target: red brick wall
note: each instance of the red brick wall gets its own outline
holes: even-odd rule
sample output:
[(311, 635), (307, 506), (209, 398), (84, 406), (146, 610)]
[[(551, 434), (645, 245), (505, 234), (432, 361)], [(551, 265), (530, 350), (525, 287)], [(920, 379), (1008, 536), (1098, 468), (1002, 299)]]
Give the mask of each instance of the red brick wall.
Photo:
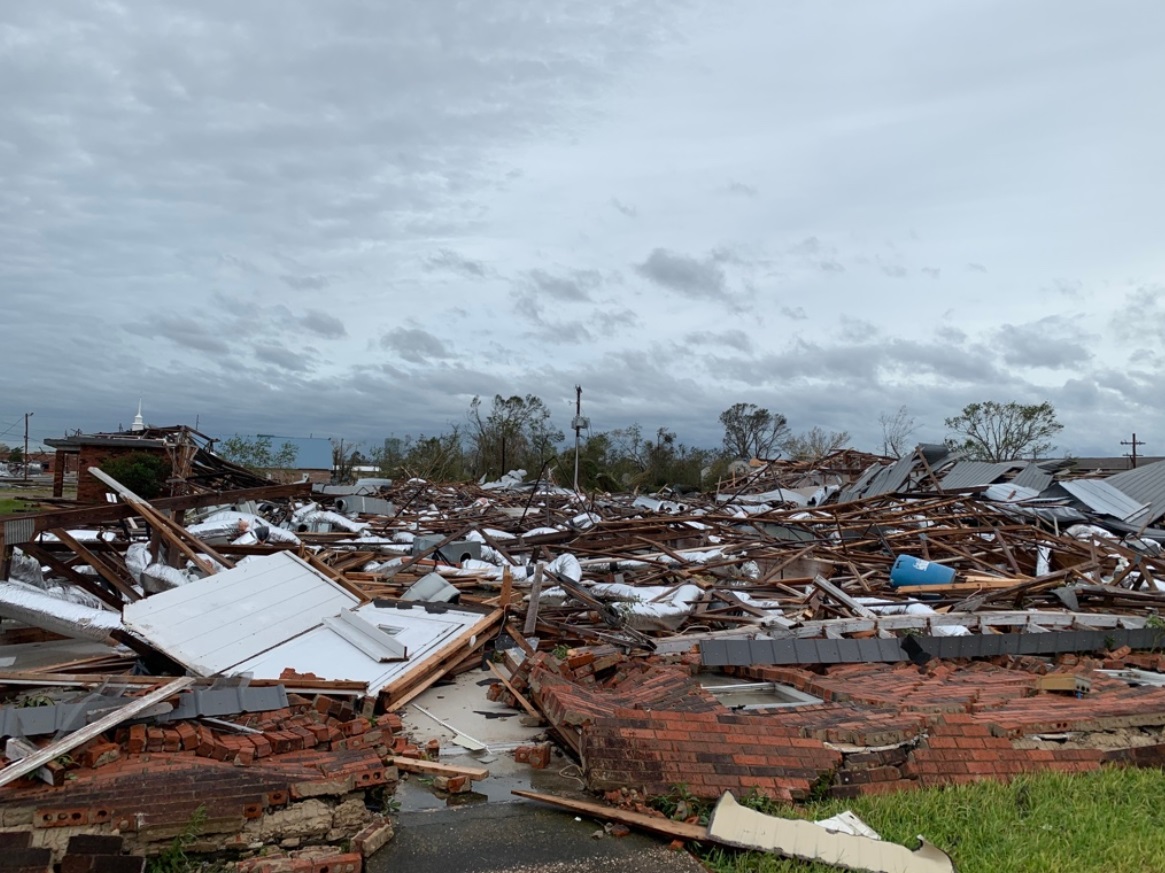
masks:
[(89, 467), (100, 467), (109, 459), (140, 452), (156, 454), (168, 460), (168, 456), (165, 449), (108, 447), (100, 446), (81, 446), (79, 454), (79, 466), (77, 490), (77, 501), (85, 503), (105, 503), (108, 489), (102, 482), (88, 472)]

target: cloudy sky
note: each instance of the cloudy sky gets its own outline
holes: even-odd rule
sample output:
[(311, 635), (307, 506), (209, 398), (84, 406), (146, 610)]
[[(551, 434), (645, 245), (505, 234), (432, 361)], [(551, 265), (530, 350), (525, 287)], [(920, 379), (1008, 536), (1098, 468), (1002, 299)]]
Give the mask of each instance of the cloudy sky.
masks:
[(302, 2), (81, 2), (0, 4), (0, 429), (10, 442), (33, 410), (33, 439), (129, 424), (140, 396), (151, 424), (198, 423), (208, 433), (267, 432), (367, 440), (439, 430), (463, 417), (473, 395), (537, 393), (567, 426), (577, 383), (595, 429), (671, 426), (689, 444), (717, 444), (719, 411), (740, 400), (783, 412), (794, 429), (847, 429), (861, 448), (880, 443), (879, 416), (906, 404), (923, 440), (943, 437), (943, 419), (973, 400), (1053, 401), (1065, 426), (1058, 445), (1077, 454), (1118, 454), (1134, 429), (1152, 454), (1165, 454), (1165, 410), (1157, 390), (1165, 373), (1165, 153), (1163, 5), (1156, 2), (859, 0), (602, 0)]

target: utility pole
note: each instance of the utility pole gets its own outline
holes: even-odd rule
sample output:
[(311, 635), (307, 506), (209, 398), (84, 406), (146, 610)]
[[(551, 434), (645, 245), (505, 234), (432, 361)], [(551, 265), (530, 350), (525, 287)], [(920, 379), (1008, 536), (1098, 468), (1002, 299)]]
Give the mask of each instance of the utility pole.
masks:
[(1137, 468), (1137, 462), (1138, 458), (1137, 451), (1137, 447), (1145, 445), (1144, 441), (1139, 441), (1135, 432), (1133, 432), (1131, 441), (1121, 441), (1121, 445), (1131, 446), (1131, 454), (1127, 453), (1125, 456), (1131, 458), (1131, 469)]
[(23, 479), (27, 481), (29, 474), (29, 419), (35, 413), (31, 412), (26, 412), (24, 418), (24, 440), (23, 463)]
[(575, 431), (576, 437), (574, 475), (574, 489), (577, 494), (579, 491), (579, 470), (580, 456), (581, 430), (585, 428), (589, 428), (589, 420), (581, 415), (581, 395), (582, 391), (581, 386), (576, 386), (576, 414), (572, 422), (572, 427)]

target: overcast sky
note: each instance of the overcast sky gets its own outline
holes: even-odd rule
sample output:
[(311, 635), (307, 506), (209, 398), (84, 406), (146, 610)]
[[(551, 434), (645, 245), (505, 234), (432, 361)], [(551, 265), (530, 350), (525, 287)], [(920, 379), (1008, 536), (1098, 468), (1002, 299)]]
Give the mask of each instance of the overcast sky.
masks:
[(1057, 443), (1074, 454), (1118, 454), (1134, 429), (1150, 454), (1165, 454), (1165, 293), (1165, 117), (1163, 113), (1165, 5), (1157, 2), (859, 0), (622, 0), (296, 2), (88, 2), (0, 3), (0, 441), (22, 437), (24, 411), (34, 411), (33, 439), (130, 425), (139, 396), (150, 424), (196, 423), (209, 434), (269, 432), (366, 440), (441, 430), (463, 417), (473, 395), (537, 393), (568, 426), (577, 383), (594, 429), (670, 426), (689, 444), (719, 443), (718, 412), (740, 400), (785, 413), (792, 427), (846, 429), (863, 449), (880, 443), (879, 416), (906, 404), (922, 439), (942, 439), (944, 419), (974, 400), (1053, 402), (1066, 426)]

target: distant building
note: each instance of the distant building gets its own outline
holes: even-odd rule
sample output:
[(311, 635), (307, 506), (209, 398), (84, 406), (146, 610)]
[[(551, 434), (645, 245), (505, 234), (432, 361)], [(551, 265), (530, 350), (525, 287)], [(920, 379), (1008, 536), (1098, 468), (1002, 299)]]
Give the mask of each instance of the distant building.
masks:
[[(1116, 457), (1092, 457), (1070, 458), (1071, 469), (1074, 476), (1086, 476), (1090, 474), (1108, 475), (1132, 469), (1131, 458), (1127, 456), (1118, 456)], [(1164, 460), (1165, 458), (1154, 456), (1137, 456), (1137, 466), (1141, 467)]]
[(284, 445), (290, 444), (296, 451), (294, 461), (287, 465), (269, 469), (263, 469), (263, 473), (271, 478), (283, 481), (299, 481), (305, 477), (314, 484), (327, 484), (331, 482), (333, 471), (333, 448), (330, 438), (294, 437), (266, 434), (238, 435), (241, 440), (252, 443), (262, 440), (268, 442), (271, 455), (279, 455)]
[(85, 503), (100, 503), (106, 501), (107, 486), (86, 471), (91, 467), (100, 468), (111, 459), (139, 452), (157, 455), (170, 462), (170, 450), (174, 443), (172, 435), (177, 428), (157, 429), (144, 429), (140, 432), (124, 432), (83, 434), (79, 433), (60, 439), (44, 439), (45, 444), (56, 450), (56, 458), (53, 468), (53, 497), (63, 497), (65, 471), (70, 468), (77, 470), (77, 501)]

